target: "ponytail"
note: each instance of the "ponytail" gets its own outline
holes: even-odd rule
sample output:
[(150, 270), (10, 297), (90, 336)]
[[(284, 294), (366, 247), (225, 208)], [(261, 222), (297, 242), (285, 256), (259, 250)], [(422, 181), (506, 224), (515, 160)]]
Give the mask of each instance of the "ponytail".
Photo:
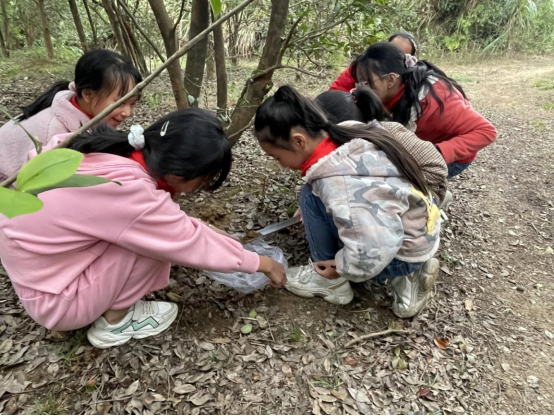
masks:
[(332, 123), (337, 124), (346, 121), (357, 121), (365, 123), (375, 120), (381, 121), (390, 119), (390, 115), (378, 96), (368, 87), (364, 86), (358, 86), (354, 91), (348, 92), (337, 90), (331, 90), (324, 92), (315, 98), (316, 104), (323, 110), (327, 117)]
[[(218, 117), (206, 110), (189, 108), (171, 113), (155, 122), (144, 131), (144, 147), (141, 151), (150, 172), (155, 178), (162, 178), (167, 175), (175, 175), (187, 181), (202, 177), (211, 191), (219, 188), (227, 177), (230, 171), (232, 163), (231, 147)], [(128, 137), (129, 133), (108, 128), (105, 124), (101, 123), (86, 134), (76, 137), (68, 147), (85, 154), (92, 153), (106, 153), (128, 158), (136, 150), (129, 142)]]
[(401, 145), (394, 140), (388, 131), (381, 127), (376, 121), (366, 125), (344, 126), (332, 123), (326, 116), (324, 112), (316, 103), (301, 95), (292, 86), (283, 86), (277, 90), (274, 96), (269, 98), (257, 109), (254, 127), (257, 139), (261, 142), (267, 142), (274, 146), (290, 150), (290, 133), (292, 128), (300, 126), (312, 137), (317, 137), (322, 130), (326, 131), (331, 139), (337, 146), (341, 146), (354, 139), (360, 138), (369, 141), (386, 154), (389, 159), (403, 176), (420, 191), (426, 193), (430, 191), (421, 169), (412, 155)]
[(31, 117), (47, 108), (51, 107), (53, 101), (56, 94), (60, 92), (69, 90), (70, 81), (59, 81), (51, 86), (49, 90), (44, 93), (31, 104), (23, 108), (23, 113), (18, 117), (18, 121), (22, 121)]

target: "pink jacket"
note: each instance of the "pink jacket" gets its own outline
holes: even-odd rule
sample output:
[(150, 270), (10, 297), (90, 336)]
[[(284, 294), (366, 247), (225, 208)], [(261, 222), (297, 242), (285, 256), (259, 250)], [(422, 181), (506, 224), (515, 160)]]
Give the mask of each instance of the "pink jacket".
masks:
[[(169, 263), (176, 263), (193, 268), (225, 272), (255, 272), (259, 266), (259, 258), (257, 254), (245, 250), (240, 243), (216, 233), (199, 220), (187, 216), (165, 191), (157, 189), (156, 182), (143, 167), (133, 160), (108, 154), (94, 153), (85, 156), (77, 173), (104, 177), (120, 182), (122, 186), (112, 183), (84, 188), (69, 188), (52, 190), (38, 195), (45, 204), (41, 211), (9, 220), (0, 215), (0, 258), (12, 281), (26, 288), (48, 293), (59, 294), (84, 272), (90, 264), (102, 255), (108, 244), (115, 244), (140, 255)], [(52, 139), (52, 146), (63, 140), (63, 135)]]
[[(56, 94), (53, 101), (52, 106), (21, 122), (24, 127), (45, 146), (54, 135), (73, 132), (91, 119), (72, 105), (70, 101), (75, 93), (71, 91), (63, 91)], [(34, 147), (30, 139), (21, 127), (11, 121), (0, 128), (0, 181), (4, 180), (13, 174), (26, 162), (28, 153)]]

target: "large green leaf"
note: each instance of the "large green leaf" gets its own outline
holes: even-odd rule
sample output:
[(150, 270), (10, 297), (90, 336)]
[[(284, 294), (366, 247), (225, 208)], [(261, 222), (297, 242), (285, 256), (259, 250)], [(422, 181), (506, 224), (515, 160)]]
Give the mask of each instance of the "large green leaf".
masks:
[[(75, 174), (63, 181), (58, 183), (51, 187), (42, 188), (29, 191), (30, 194), (36, 195), (53, 189), (64, 188), (88, 187), (102, 184), (112, 182), (111, 180), (104, 178), (95, 176)], [(119, 182), (113, 181), (119, 185), (121, 185)]]
[(24, 192), (39, 189), (52, 187), (60, 182), (65, 180), (72, 176), (78, 168), (83, 157), (81, 153), (68, 149), (52, 149), (33, 158), (21, 169), (17, 177), (17, 190)]
[(0, 213), (10, 218), (39, 211), (43, 206), (42, 201), (36, 197), (36, 196), (6, 188), (0, 187)]
[(222, 3), (221, 5), (221, 0), (210, 0), (210, 3), (213, 10), (214, 16), (217, 19), (220, 13), (221, 13)]

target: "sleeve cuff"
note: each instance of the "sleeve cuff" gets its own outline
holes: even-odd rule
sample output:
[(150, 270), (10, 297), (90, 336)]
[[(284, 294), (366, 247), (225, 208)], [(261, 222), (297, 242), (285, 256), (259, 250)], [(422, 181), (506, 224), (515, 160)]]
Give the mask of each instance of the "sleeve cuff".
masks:
[(253, 252), (247, 250), (243, 250), (243, 261), (241, 267), (240, 266), (241, 271), (248, 273), (254, 273), (258, 270), (260, 262), (259, 255)]

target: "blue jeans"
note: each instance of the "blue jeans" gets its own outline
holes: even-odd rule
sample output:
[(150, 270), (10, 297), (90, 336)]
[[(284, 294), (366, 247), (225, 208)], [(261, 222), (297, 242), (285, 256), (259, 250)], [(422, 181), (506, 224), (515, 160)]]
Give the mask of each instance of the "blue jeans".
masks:
[(460, 174), (470, 166), (472, 162), (464, 163), (454, 162), (447, 165), (448, 169), (448, 179), (452, 179), (451, 178)]
[[(345, 246), (340, 239), (338, 231), (333, 219), (332, 215), (328, 214), (325, 207), (320, 198), (313, 194), (311, 185), (305, 184), (300, 193), (299, 203), (303, 218), (306, 234), (310, 249), (312, 260), (316, 262), (335, 259), (336, 253)], [(378, 275), (373, 278), (380, 282), (399, 276), (403, 276), (411, 273), (419, 269), (424, 264), (420, 262), (414, 263), (402, 261), (394, 258), (385, 269)]]

